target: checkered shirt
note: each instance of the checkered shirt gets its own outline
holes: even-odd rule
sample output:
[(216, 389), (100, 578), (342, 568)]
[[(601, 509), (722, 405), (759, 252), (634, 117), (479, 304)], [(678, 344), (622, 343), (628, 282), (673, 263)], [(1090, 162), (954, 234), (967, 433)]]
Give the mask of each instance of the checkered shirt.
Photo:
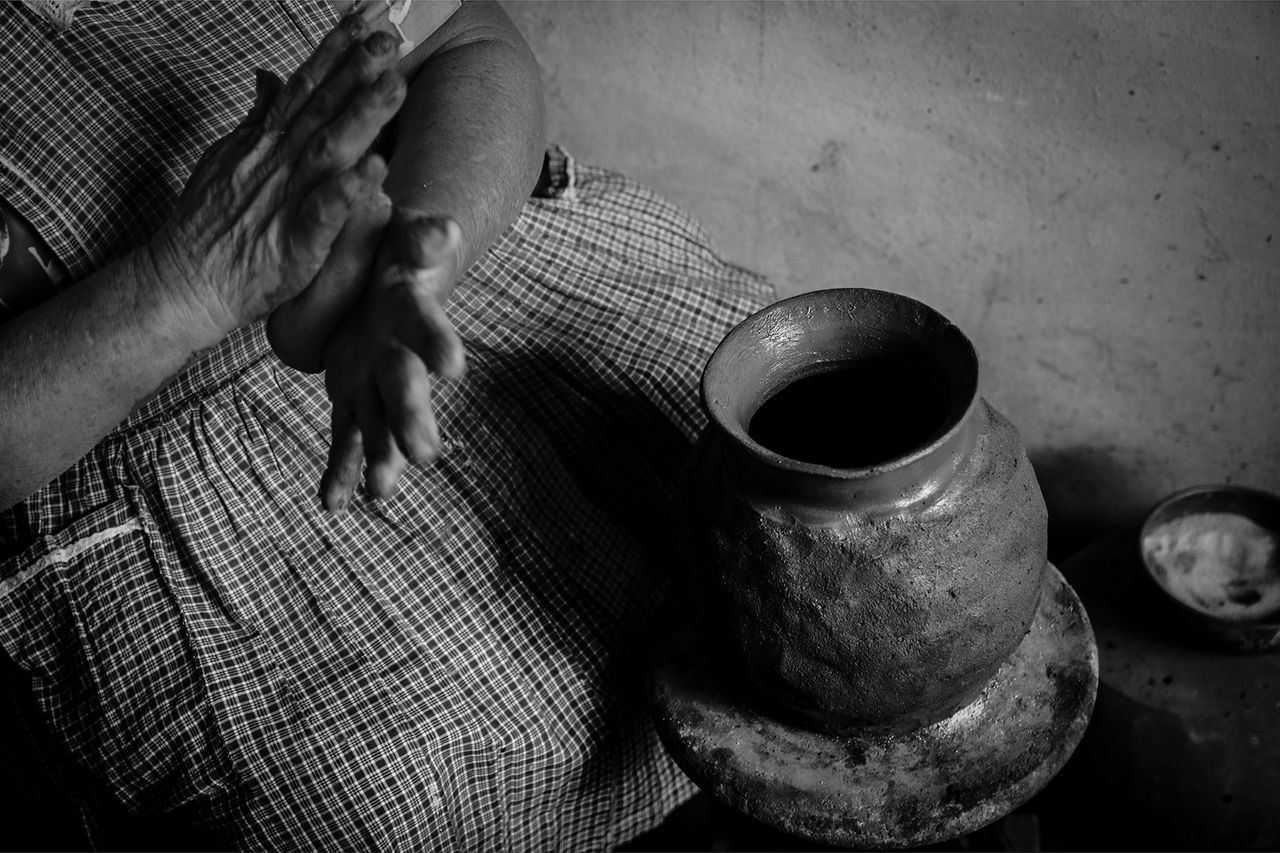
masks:
[[(64, 475), (0, 517), (0, 647), (21, 674), (47, 742), (43, 747), (101, 840), (106, 826), (177, 825), (196, 847), (345, 850), (436, 849), (584, 850), (610, 848), (655, 825), (693, 789), (663, 752), (649, 721), (644, 693), (646, 632), (677, 573), (666, 553), (687, 452), (703, 423), (696, 383), (710, 351), (731, 326), (774, 297), (766, 281), (720, 260), (700, 226), (655, 194), (620, 175), (581, 165), (555, 147), (548, 153), (553, 183), (469, 271), (448, 308), (470, 359), (466, 379), (437, 386), (433, 400), (446, 450), (437, 464), (413, 468), (393, 500), (358, 499), (344, 516), (324, 514), (315, 496), (329, 441), (329, 409), (321, 377), (292, 372), (272, 357), (260, 323), (240, 330), (175, 380)], [(75, 276), (82, 276), (144, 239), (171, 207), (198, 155), (248, 110), (255, 66), (287, 76), (334, 22), (324, 5), (257, 3), (242, 5), (125, 4), (87, 6), (69, 31), (54, 31), (17, 6), (0, 5), (0, 193), (33, 224)]]

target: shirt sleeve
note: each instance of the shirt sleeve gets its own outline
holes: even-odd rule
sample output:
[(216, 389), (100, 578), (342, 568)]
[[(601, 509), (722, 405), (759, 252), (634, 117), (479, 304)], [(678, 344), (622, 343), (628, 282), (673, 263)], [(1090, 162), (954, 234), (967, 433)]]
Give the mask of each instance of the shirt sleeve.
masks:
[(330, 0), (341, 16), (357, 11), (374, 28), (384, 31), (398, 38), (400, 56), (404, 57), (436, 31), (461, 5), (460, 0)]

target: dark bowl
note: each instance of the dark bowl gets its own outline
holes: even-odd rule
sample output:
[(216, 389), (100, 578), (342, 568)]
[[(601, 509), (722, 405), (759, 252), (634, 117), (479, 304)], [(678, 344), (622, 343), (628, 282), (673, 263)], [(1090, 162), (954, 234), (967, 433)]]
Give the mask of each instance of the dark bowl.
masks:
[(1280, 648), (1280, 496), (1265, 491), (1230, 485), (1205, 485), (1179, 491), (1162, 500), (1149, 513), (1142, 526), (1138, 542), (1144, 573), (1168, 601), (1176, 619), (1202, 637), (1234, 651), (1256, 652)]

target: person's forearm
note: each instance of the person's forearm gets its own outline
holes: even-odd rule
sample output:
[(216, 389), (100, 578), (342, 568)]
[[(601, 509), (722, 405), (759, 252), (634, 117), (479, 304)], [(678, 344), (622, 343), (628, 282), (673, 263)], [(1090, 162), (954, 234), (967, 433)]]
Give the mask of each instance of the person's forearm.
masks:
[[(384, 191), (396, 205), (454, 219), (461, 229), (461, 249), (456, 268), (461, 274), (516, 217), (539, 177), (545, 141), (541, 85), (536, 62), (518, 31), (496, 3), (466, 2), (418, 51), (427, 58), (417, 62), (411, 53), (403, 67), (411, 82), (394, 130)], [(366, 259), (365, 271), (373, 267), (371, 254), (386, 219), (353, 232), (339, 256), (345, 260), (326, 271), (296, 299), (280, 307), (269, 319), (267, 330), (272, 347), (283, 362), (296, 369), (313, 372), (321, 369), (324, 350), (334, 331), (351, 314), (367, 284), (366, 274), (352, 275)], [(357, 233), (373, 234), (374, 242), (354, 237)]]
[(67, 469), (201, 351), (219, 343), (230, 331), (258, 319), (303, 291), (325, 265), (335, 241), (362, 199), (372, 196), (386, 177), (382, 158), (363, 156), (402, 105), (406, 89), (392, 37), (382, 33), (369, 34), (363, 20), (350, 16), (329, 32), (293, 77), (293, 86), (276, 87), (269, 76), (259, 74), (257, 97), (246, 117), (200, 158), (172, 212), (146, 244), (57, 295), (0, 326), (0, 508), (7, 509)]
[(193, 322), (195, 314), (161, 291), (145, 248), (116, 262), (21, 315), (0, 324), (0, 486), (0, 509), (7, 509), (70, 467), (143, 401), (183, 367), (196, 353), (217, 343), (221, 332)]
[(466, 269), (517, 216), (539, 177), (545, 145), (543, 100), (537, 63), (522, 37), (497, 4), (466, 2), (446, 26), (458, 32), (417, 69), (399, 117), (385, 190), (396, 204), (455, 219), (462, 229), (462, 269)]

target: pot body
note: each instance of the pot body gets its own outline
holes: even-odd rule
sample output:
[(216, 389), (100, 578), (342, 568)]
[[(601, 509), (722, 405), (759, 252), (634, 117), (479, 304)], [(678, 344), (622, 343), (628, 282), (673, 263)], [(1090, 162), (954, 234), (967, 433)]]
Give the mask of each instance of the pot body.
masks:
[[(912, 727), (939, 719), (971, 700), (1022, 640), (1034, 616), (1046, 561), (1046, 512), (1038, 486), (1015, 428), (977, 395), (977, 358), (967, 339), (942, 316), (910, 298), (873, 290), (843, 289), (810, 293), (771, 305), (733, 330), (713, 356), (703, 377), (703, 397), (711, 422), (700, 443), (692, 482), (694, 537), (703, 564), (711, 567), (708, 593), (719, 605), (722, 632), (759, 696), (787, 715), (818, 728)], [(807, 378), (835, 373), (869, 359), (877, 371), (894, 375), (888, 386), (865, 379), (844, 387), (827, 382), (829, 400), (773, 411), (770, 442), (788, 454), (761, 443), (752, 423), (769, 399)], [(850, 456), (829, 445), (843, 434), (851, 441), (888, 441), (889, 457)], [(864, 461), (856, 468), (823, 464), (822, 452)], [(932, 417), (928, 424), (898, 422), (904, 415)]]

